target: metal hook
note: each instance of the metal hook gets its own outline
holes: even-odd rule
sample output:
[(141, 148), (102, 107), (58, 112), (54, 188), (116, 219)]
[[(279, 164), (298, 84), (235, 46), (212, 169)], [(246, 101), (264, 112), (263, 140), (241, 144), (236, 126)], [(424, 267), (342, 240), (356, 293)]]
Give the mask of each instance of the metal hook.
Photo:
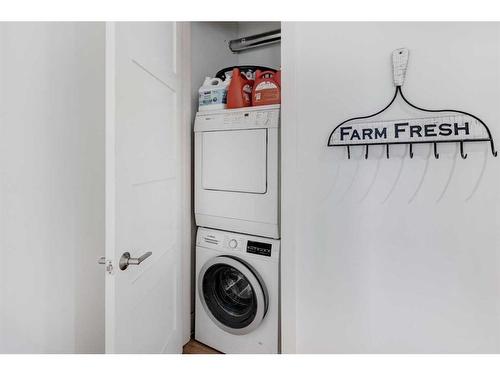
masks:
[(368, 159), (368, 149), (369, 147), (367, 143), (365, 151), (365, 159)]
[(439, 153), (437, 151), (437, 144), (435, 141), (433, 145), (434, 147), (434, 155), (436, 159), (439, 159)]
[(351, 158), (350, 150), (350, 146), (348, 144), (347, 149), (348, 160), (349, 159)]
[(389, 159), (389, 144), (386, 144), (386, 158)]
[(493, 139), (491, 139), (490, 142), (492, 153), (493, 156), (496, 157), (498, 156), (498, 152), (495, 149)]
[(460, 142), (460, 153), (462, 158), (465, 159), (467, 158), (467, 154), (464, 154), (463, 147), (463, 142)]
[(412, 143), (409, 143), (409, 154), (410, 158), (413, 158), (414, 154), (413, 155)]

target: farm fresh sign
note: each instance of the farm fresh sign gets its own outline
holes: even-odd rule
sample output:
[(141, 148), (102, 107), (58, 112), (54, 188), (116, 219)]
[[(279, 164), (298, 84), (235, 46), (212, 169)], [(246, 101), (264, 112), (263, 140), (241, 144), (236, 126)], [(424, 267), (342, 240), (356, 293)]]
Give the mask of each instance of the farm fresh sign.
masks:
[[(368, 159), (369, 145), (386, 145), (386, 158), (390, 157), (389, 144), (409, 144), (409, 157), (413, 158), (412, 145), (416, 143), (424, 143), (433, 144), (435, 159), (439, 158), (436, 145), (441, 142), (459, 142), (461, 156), (464, 160), (468, 156), (463, 150), (464, 143), (476, 141), (489, 142), (493, 156), (497, 156), (492, 136), (486, 124), (477, 117), (464, 111), (454, 110), (435, 110), (421, 108), (411, 103), (403, 93), (403, 86), (406, 74), (410, 51), (406, 48), (399, 48), (392, 52), (393, 79), (395, 90), (392, 99), (386, 107), (372, 115), (354, 117), (344, 121), (335, 127), (329, 136), (327, 146), (346, 146), (348, 159), (350, 159), (350, 146), (364, 146), (365, 150), (364, 157)], [(398, 97), (402, 105), (408, 107), (412, 112), (416, 110), (424, 117), (394, 120), (374, 120), (394, 104)]]
[(351, 122), (339, 125), (334, 131), (330, 140), (333, 145), (377, 144), (394, 143), (405, 143), (434, 142), (488, 139), (489, 136), (482, 124), (472, 116), (464, 115), (458, 115), (408, 119), (373, 122)]

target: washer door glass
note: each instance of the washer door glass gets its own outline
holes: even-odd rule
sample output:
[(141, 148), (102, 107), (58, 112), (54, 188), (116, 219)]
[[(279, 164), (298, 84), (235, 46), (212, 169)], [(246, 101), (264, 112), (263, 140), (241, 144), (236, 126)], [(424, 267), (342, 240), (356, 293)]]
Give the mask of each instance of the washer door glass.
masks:
[(200, 280), (200, 292), (204, 307), (211, 316), (212, 320), (226, 331), (237, 334), (244, 334), (254, 329), (262, 321), (267, 307), (267, 303), (264, 289), (255, 274), (245, 264), (231, 257), (220, 256), (205, 265)]

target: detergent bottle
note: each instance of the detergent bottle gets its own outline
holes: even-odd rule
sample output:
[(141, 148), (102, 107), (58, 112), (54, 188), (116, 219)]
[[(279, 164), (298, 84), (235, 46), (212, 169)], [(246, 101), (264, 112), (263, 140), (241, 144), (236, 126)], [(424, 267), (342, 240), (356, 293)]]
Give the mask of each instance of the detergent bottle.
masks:
[(280, 87), (281, 75), (272, 71), (264, 71), (256, 70), (255, 81), (252, 94), (252, 103), (254, 106), (265, 105), (278, 104), (281, 102)]
[(278, 72), (277, 70), (274, 78), (276, 82), (277, 82), (281, 89), (281, 70), (278, 70)]
[(231, 75), (231, 78), (228, 90), (227, 109), (238, 108), (251, 106), (251, 101), (253, 81), (249, 79), (245, 74), (241, 73), (238, 68), (234, 68)]
[(227, 105), (227, 95), (230, 79), (222, 80), (220, 78), (216, 78), (206, 77), (204, 82), (199, 91), (199, 111), (214, 110), (221, 109), (225, 109)]

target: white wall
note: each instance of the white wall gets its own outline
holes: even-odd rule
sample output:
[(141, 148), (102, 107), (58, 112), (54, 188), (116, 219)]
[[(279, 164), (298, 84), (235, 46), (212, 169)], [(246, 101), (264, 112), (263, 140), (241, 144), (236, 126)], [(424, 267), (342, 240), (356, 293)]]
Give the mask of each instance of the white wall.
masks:
[[(279, 68), (281, 64), (281, 47), (279, 43), (243, 51), (237, 54), (238, 60), (238, 65), (261, 65), (273, 68)], [(269, 31), (275, 30), (281, 28), (281, 22), (239, 22), (236, 38), (240, 38)]]
[(439, 146), (440, 160), (435, 160), (428, 146), (414, 147), (415, 157), (410, 159), (404, 146), (391, 147), (391, 160), (386, 160), (381, 147), (370, 147), (370, 160), (364, 161), (359, 148), (352, 151), (354, 157), (347, 161), (345, 149), (326, 148), (329, 133), (340, 122), (353, 116), (373, 113), (387, 104), (393, 93), (390, 53), (398, 47), (410, 48), (410, 62), (404, 92), (415, 104), (429, 108), (454, 108), (472, 112), (487, 123), (500, 147), (500, 25), (490, 23), (287, 23), (283, 35), (283, 167), (282, 258), (283, 284), (283, 343), (285, 352), (375, 353), (500, 352), (500, 221), (500, 158), (492, 158), (487, 144), (466, 144), (467, 160), (460, 159), (457, 145)]
[(0, 260), (0, 353), (96, 353), (104, 351), (104, 271), (96, 262), (104, 252), (104, 25), (100, 23), (0, 23)]

